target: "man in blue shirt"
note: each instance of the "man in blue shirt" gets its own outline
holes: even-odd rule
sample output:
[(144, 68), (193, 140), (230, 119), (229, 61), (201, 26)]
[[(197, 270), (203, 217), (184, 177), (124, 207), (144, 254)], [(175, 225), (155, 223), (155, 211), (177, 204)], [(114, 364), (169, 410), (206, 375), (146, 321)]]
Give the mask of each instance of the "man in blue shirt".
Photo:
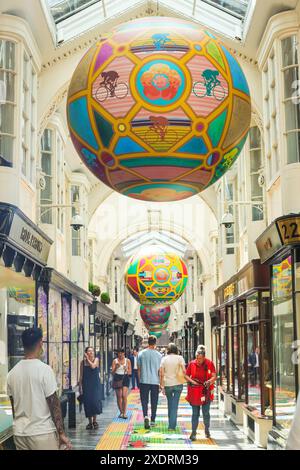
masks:
[[(159, 393), (160, 385), (159, 373), (162, 356), (156, 349), (156, 336), (149, 336), (148, 341), (148, 348), (140, 352), (138, 358), (138, 371), (140, 386), (140, 395), (144, 418), (144, 428), (149, 430), (150, 426), (155, 426), (155, 422)], [(148, 410), (149, 394), (150, 392), (151, 406), (151, 423), (149, 423)]]

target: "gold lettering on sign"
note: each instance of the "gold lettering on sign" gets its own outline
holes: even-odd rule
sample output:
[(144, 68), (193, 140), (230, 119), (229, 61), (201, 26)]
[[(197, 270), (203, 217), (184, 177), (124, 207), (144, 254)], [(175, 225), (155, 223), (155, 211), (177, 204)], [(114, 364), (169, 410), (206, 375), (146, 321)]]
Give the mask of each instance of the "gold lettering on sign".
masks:
[(277, 225), (282, 239), (284, 244), (289, 245), (287, 244), (300, 243), (300, 217), (290, 217), (292, 218), (288, 218), (281, 220), (277, 221)]
[(235, 285), (233, 284), (231, 284), (225, 288), (224, 291), (224, 298), (232, 297), (234, 295), (235, 289)]

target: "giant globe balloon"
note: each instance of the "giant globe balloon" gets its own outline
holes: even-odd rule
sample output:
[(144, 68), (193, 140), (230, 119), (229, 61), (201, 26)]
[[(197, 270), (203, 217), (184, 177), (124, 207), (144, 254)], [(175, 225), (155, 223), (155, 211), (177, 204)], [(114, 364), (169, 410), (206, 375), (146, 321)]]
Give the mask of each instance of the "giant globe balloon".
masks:
[(188, 277), (187, 268), (183, 260), (175, 253), (168, 252), (158, 245), (151, 245), (141, 250), (130, 258), (127, 264), (125, 272), (125, 283), (132, 297), (144, 306), (152, 306), (159, 305), (164, 306), (171, 305), (180, 298), (186, 286)]
[(67, 103), (68, 124), (73, 143), (80, 157), (90, 170), (105, 184), (124, 195), (144, 201), (168, 201), (181, 200), (197, 194), (215, 182), (232, 166), (242, 149), (249, 130), (251, 114), (250, 94), (246, 78), (237, 60), (220, 40), (194, 23), (176, 18), (152, 17), (139, 19), (117, 26), (108, 37), (100, 41), (89, 49), (76, 68), (69, 89)]
[(145, 324), (146, 329), (150, 331), (160, 331), (164, 330), (168, 327), (169, 321), (164, 322), (166, 323), (161, 324), (149, 323)]
[(171, 312), (170, 306), (163, 307), (157, 306), (159, 307), (151, 307), (141, 306), (140, 309), (140, 315), (142, 319), (145, 324), (163, 324), (168, 321), (170, 316)]

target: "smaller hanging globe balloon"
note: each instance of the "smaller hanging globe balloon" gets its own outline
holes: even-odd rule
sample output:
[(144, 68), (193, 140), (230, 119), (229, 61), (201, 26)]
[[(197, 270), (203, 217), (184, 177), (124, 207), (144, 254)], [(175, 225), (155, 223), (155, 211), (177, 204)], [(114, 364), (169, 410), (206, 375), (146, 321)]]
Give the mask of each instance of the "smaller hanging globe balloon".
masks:
[(155, 331), (162, 331), (166, 329), (168, 325), (169, 322), (168, 321), (163, 324), (155, 324), (151, 323), (149, 324), (145, 324), (145, 325), (148, 330)]
[(171, 312), (170, 306), (162, 307), (158, 306), (154, 307), (150, 307), (142, 306), (140, 308), (140, 315), (142, 319), (145, 324), (162, 324), (169, 320), (169, 319)]
[(157, 339), (161, 337), (162, 336), (162, 332), (153, 331), (149, 331), (149, 336), (155, 336)]
[(130, 293), (134, 299), (144, 306), (167, 306), (172, 304), (178, 300), (183, 293), (187, 284), (188, 276), (187, 268), (181, 257), (174, 253), (168, 252), (160, 246), (156, 245), (151, 245), (141, 250), (130, 258), (127, 264), (125, 272), (125, 283)]

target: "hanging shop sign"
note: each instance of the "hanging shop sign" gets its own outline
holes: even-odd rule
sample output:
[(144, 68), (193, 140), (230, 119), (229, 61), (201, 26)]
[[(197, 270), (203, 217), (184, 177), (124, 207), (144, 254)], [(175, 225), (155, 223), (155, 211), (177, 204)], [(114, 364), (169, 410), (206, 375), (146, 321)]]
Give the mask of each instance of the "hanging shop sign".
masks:
[(42, 265), (46, 265), (52, 241), (27, 217), (15, 206), (1, 202), (0, 207), (0, 241), (2, 240), (10, 245), (15, 249), (19, 249)]
[(15, 242), (19, 246), (30, 253), (33, 257), (37, 259), (44, 264), (46, 264), (48, 257), (51, 244), (17, 214), (15, 212), (9, 234), (9, 238)]
[(275, 220), (256, 241), (256, 245), (262, 262), (266, 261), (273, 257), (282, 247), (291, 245), (300, 244), (300, 215), (294, 215), (292, 216), (287, 216), (281, 217)]

